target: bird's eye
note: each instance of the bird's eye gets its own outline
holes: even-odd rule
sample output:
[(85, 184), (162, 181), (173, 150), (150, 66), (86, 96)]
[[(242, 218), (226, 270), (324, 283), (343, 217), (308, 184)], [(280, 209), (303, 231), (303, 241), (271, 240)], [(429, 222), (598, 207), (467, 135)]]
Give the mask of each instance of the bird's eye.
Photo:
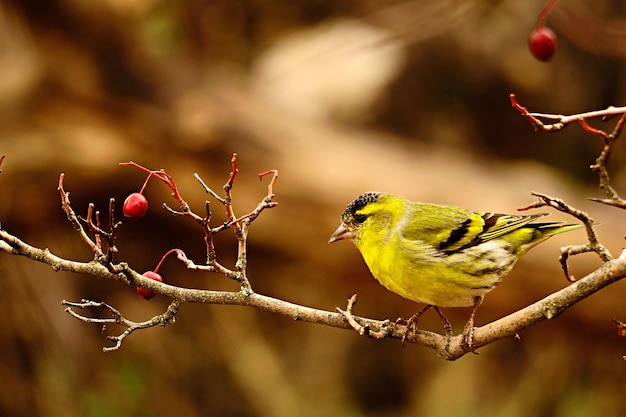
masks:
[(363, 214), (355, 214), (354, 217), (355, 221), (360, 224), (366, 221), (367, 216)]

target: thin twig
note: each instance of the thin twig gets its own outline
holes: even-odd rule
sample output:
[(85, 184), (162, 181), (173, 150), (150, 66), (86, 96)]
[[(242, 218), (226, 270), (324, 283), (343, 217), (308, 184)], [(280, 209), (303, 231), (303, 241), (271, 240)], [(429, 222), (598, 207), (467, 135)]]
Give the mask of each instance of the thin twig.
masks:
[(115, 199), (110, 197), (109, 204), (109, 232), (106, 237), (107, 241), (107, 249), (106, 258), (108, 262), (112, 262), (114, 256), (118, 251), (115, 243), (117, 236), (117, 232), (122, 223), (121, 221), (115, 222)]
[(205, 190), (207, 193), (211, 194), (211, 196), (223, 204), (225, 203), (224, 199), (221, 197), (206, 185), (206, 184), (199, 175), (199, 174), (196, 173), (192, 174)]
[(379, 330), (373, 331), (367, 321), (363, 324), (359, 323), (360, 319), (352, 314), (352, 310), (357, 301), (357, 294), (353, 294), (347, 301), (347, 306), (345, 310), (341, 310), (338, 306), (335, 311), (342, 314), (353, 329), (360, 335), (370, 337), (374, 339), (382, 339), (393, 334), (393, 328), (390, 321), (386, 320), (379, 326)]
[(267, 198), (271, 200), (275, 197), (274, 193), (273, 192), (273, 187), (278, 177), (278, 171), (276, 170), (269, 170), (258, 174), (259, 178), (259, 180), (262, 180), (264, 176), (271, 174), (272, 174), (272, 178), (268, 186), (268, 191)]
[[(193, 265), (194, 269), (220, 273), (239, 282), (244, 291), (251, 293), (252, 289), (246, 274), (246, 246), (247, 232), (242, 232), (242, 223), (246, 221), (246, 227), (266, 208), (275, 207), (277, 203), (270, 201), (274, 197), (273, 188), (278, 174), (276, 170), (271, 170), (260, 174), (260, 178), (271, 173), (273, 177), (268, 188), (268, 196), (252, 211), (240, 217), (236, 217), (233, 210), (231, 193), (238, 170), (237, 163), (237, 154), (233, 153), (231, 160), (232, 169), (227, 180), (223, 187), (225, 194), (224, 199), (212, 191), (196, 172), (194, 176), (204, 189), (221, 203), (225, 208), (228, 220), (220, 225), (212, 228), (209, 224), (210, 220), (209, 202), (205, 204), (207, 215), (203, 217), (195, 213), (183, 198), (173, 178), (162, 169), (158, 170), (151, 170), (132, 161), (119, 164), (125, 166), (131, 166), (146, 172), (149, 176), (143, 187), (152, 176), (162, 181), (172, 190), (174, 198), (179, 202), (180, 210), (174, 210), (163, 202), (163, 207), (173, 215), (189, 217), (201, 226), (204, 232), (207, 257), (206, 265), (198, 265), (187, 260), (189, 266)], [(216, 253), (213, 241), (213, 235), (229, 228), (233, 228), (238, 242), (238, 257), (234, 271), (224, 266), (217, 261)]]
[[(68, 314), (77, 319), (89, 323), (102, 324), (102, 333), (105, 338), (115, 342), (115, 345), (110, 347), (103, 347), (103, 352), (111, 352), (119, 349), (124, 339), (137, 330), (154, 327), (159, 325), (164, 326), (173, 323), (183, 301), (173, 299), (165, 312), (146, 321), (142, 322), (135, 322), (125, 318), (117, 309), (106, 303), (88, 300), (83, 299), (79, 302), (62, 301), (62, 305), (68, 306), (65, 310)], [(100, 308), (106, 310), (111, 314), (112, 318), (98, 318), (86, 316), (76, 312), (72, 308), (84, 309), (89, 308)], [(107, 324), (117, 324), (127, 328), (126, 330), (117, 336), (107, 334)]]
[[(604, 145), (600, 154), (596, 159), (595, 163), (590, 166), (591, 170), (598, 172), (599, 180), (599, 187), (603, 191), (607, 198), (603, 199), (591, 198), (592, 201), (620, 208), (626, 208), (626, 201), (622, 199), (614, 188), (610, 185), (610, 177), (607, 168), (607, 164), (617, 138), (621, 135), (623, 128), (626, 123), (626, 107), (615, 107), (611, 106), (606, 109), (570, 115), (547, 114), (541, 113), (532, 113), (518, 102), (514, 94), (510, 94), (511, 105), (520, 112), (522, 116), (526, 117), (533, 127), (537, 130), (549, 132), (553, 132), (561, 130), (571, 123), (576, 122), (587, 132), (600, 137), (603, 141)], [(607, 131), (591, 126), (588, 122), (589, 119), (595, 119), (600, 118), (605, 121), (615, 116), (620, 116), (611, 133), (607, 133)], [(546, 121), (551, 123), (544, 123), (542, 119)]]
[(61, 173), (59, 178), (58, 187), (58, 191), (60, 192), (62, 207), (67, 216), (68, 219), (85, 244), (87, 244), (94, 253), (97, 259), (103, 259), (104, 255), (102, 251), (94, 241), (89, 237), (80, 223), (78, 216), (75, 213), (71, 206), (69, 198), (69, 192), (64, 191), (64, 173)]
[(539, 198), (536, 202), (524, 207), (518, 208), (520, 211), (547, 206), (555, 208), (557, 210), (572, 216), (576, 218), (582, 222), (587, 233), (588, 243), (584, 245), (571, 245), (562, 247), (559, 261), (566, 277), (571, 282), (575, 281), (574, 276), (569, 272), (569, 268), (567, 262), (570, 256), (582, 253), (591, 252), (596, 252), (603, 262), (607, 262), (613, 259), (610, 253), (606, 247), (600, 243), (593, 227), (595, 222), (586, 212), (579, 210), (559, 199), (541, 193), (531, 192), (532, 195)]
[[(522, 106), (517, 100), (515, 94), (510, 94), (510, 99), (512, 106), (528, 119), (531, 124), (538, 130), (550, 132), (555, 132), (561, 130), (570, 124), (578, 122), (582, 119), (603, 118), (609, 118), (615, 116), (621, 116), (626, 113), (626, 107), (618, 107), (610, 106), (603, 110), (599, 110), (569, 115), (540, 113), (536, 112), (529, 112), (526, 107)], [(550, 123), (545, 123), (540, 120), (550, 121)]]

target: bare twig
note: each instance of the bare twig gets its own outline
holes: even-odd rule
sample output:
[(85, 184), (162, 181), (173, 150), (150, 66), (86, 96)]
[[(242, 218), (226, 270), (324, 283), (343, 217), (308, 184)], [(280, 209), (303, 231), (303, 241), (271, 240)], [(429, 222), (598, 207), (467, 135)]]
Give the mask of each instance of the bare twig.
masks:
[(555, 208), (557, 210), (570, 215), (576, 218), (582, 222), (585, 228), (589, 242), (584, 245), (570, 245), (561, 248), (561, 253), (559, 260), (566, 277), (571, 282), (575, 281), (574, 275), (570, 274), (567, 262), (570, 256), (582, 253), (591, 252), (597, 253), (604, 263), (613, 259), (607, 248), (598, 241), (594, 228), (594, 221), (588, 214), (565, 203), (563, 200), (539, 193), (531, 192), (532, 195), (538, 197), (538, 201), (527, 206), (518, 208), (520, 211), (547, 206)]
[(194, 173), (194, 177), (201, 185), (205, 190), (207, 193), (212, 194), (210, 195), (224, 205), (225, 201), (225, 200), (216, 193), (210, 188), (209, 188), (199, 175), (200, 174)]
[(120, 221), (116, 222), (114, 213), (115, 199), (111, 198), (109, 202), (109, 220), (108, 224), (109, 230), (108, 232), (103, 230), (99, 211), (94, 211), (95, 207), (93, 203), (89, 203), (87, 217), (85, 218), (78, 216), (78, 219), (84, 221), (90, 232), (94, 234), (94, 242), (96, 246), (100, 251), (104, 251), (102, 244), (102, 239), (106, 240), (106, 253), (104, 257), (107, 262), (112, 262), (114, 254), (117, 253), (117, 249), (115, 245), (115, 241), (118, 228), (123, 224)]
[(235, 233), (238, 234), (240, 230), (240, 226), (236, 219), (232, 206), (232, 201), (231, 192), (234, 182), (236, 176), (238, 172), (237, 163), (237, 154), (233, 153), (231, 160), (232, 169), (230, 173), (229, 177), (227, 181), (223, 187), (225, 194), (223, 201), (223, 205), (225, 206), (230, 225), (233, 225), (235, 229)]
[[(353, 294), (347, 301), (348, 303), (345, 311), (337, 307), (336, 311), (344, 316), (352, 328), (360, 335), (370, 337), (376, 339), (382, 339), (392, 334), (393, 328), (390, 321), (386, 320), (379, 326), (379, 330), (373, 331), (367, 321), (363, 324), (359, 323), (360, 319), (352, 314), (353, 307), (357, 301), (357, 294)], [(405, 330), (405, 336), (408, 334)]]
[(267, 198), (271, 200), (272, 199), (274, 198), (273, 187), (278, 177), (278, 171), (276, 170), (270, 170), (258, 174), (259, 176), (259, 180), (261, 180), (262, 182), (263, 177), (267, 175), (272, 174), (272, 178), (268, 186), (268, 191)]
[(101, 260), (105, 257), (99, 245), (89, 237), (80, 223), (79, 218), (74, 211), (71, 206), (69, 198), (69, 192), (64, 191), (64, 178), (65, 174), (61, 173), (59, 178), (58, 191), (60, 191), (62, 207), (68, 218), (68, 219), (78, 233), (85, 244), (87, 244), (94, 253), (97, 259)]
[[(603, 199), (593, 198), (589, 200), (621, 208), (626, 208), (626, 201), (619, 197), (618, 193), (610, 184), (610, 177), (606, 167), (614, 146), (615, 142), (620, 135), (626, 122), (626, 107), (608, 107), (607, 109), (570, 115), (564, 115), (537, 113), (530, 113), (527, 108), (519, 104), (514, 94), (510, 94), (511, 105), (520, 112), (522, 116), (526, 117), (533, 127), (537, 130), (549, 132), (553, 132), (561, 130), (573, 122), (578, 122), (586, 132), (599, 136), (604, 141), (604, 146), (600, 154), (596, 159), (595, 163), (590, 166), (592, 170), (598, 172), (599, 180), (599, 186), (607, 198)], [(599, 118), (605, 120), (619, 115), (618, 121), (615, 125), (612, 132), (608, 133), (604, 130), (593, 127), (587, 123), (589, 119)], [(541, 120), (550, 121), (550, 123), (545, 123)]]
[[(231, 161), (232, 170), (224, 187), (225, 198), (218, 197), (202, 180), (198, 174), (194, 175), (207, 192), (211, 193), (225, 208), (229, 220), (216, 227), (210, 227), (210, 211), (208, 201), (205, 206), (207, 215), (203, 217), (195, 213), (183, 198), (173, 178), (163, 170), (151, 170), (131, 161), (119, 165), (136, 167), (148, 174), (141, 191), (146, 187), (150, 178), (154, 177), (165, 183), (172, 191), (172, 195), (179, 203), (180, 211), (172, 209), (164, 203), (163, 206), (174, 215), (189, 217), (202, 227), (205, 235), (205, 242), (207, 249), (207, 260), (205, 265), (195, 264), (181, 249), (172, 249), (163, 257), (154, 272), (157, 270), (167, 255), (175, 252), (178, 258), (190, 269), (208, 272), (216, 272), (239, 282), (242, 295), (249, 296), (254, 292), (247, 276), (247, 238), (249, 225), (267, 208), (275, 207), (277, 203), (271, 200), (275, 197), (273, 190), (278, 174), (275, 169), (258, 174), (261, 181), (265, 175), (273, 174), (268, 188), (268, 192), (255, 209), (240, 217), (235, 216), (231, 202), (231, 191), (238, 171), (237, 164), (237, 155), (233, 154)], [(80, 232), (83, 239), (92, 249), (100, 251), (97, 259), (102, 260), (102, 238), (107, 239), (108, 247), (106, 259), (108, 261), (107, 268), (112, 271), (117, 267), (122, 273), (126, 282), (156, 293), (152, 288), (153, 283), (144, 279), (143, 275), (139, 279), (136, 272), (131, 270), (124, 264), (112, 265), (112, 252), (117, 250), (114, 245), (115, 232), (120, 223), (114, 223), (114, 199), (110, 199), (110, 233), (102, 230), (98, 211), (94, 212), (94, 205), (90, 203), (86, 219), (79, 218), (74, 213), (69, 201), (69, 194), (63, 190), (63, 173), (59, 181), (59, 190), (62, 196), (63, 207), (75, 228)], [(217, 262), (212, 235), (232, 227), (238, 242), (238, 256), (233, 270)], [(121, 340), (137, 329), (148, 327), (153, 321), (138, 323), (125, 321), (119, 312), (109, 305), (90, 301), (86, 306), (106, 308), (115, 316), (102, 324), (112, 322), (127, 325), (128, 329), (122, 335), (108, 338), (117, 342), (116, 347), (107, 350), (116, 350), (121, 344)], [(85, 222), (90, 232), (94, 234), (94, 240), (90, 239), (82, 228), (79, 219)], [(83, 317), (70, 310), (68, 311), (75, 317)], [(90, 319), (89, 322), (102, 322), (97, 319)], [(174, 300), (183, 300), (178, 296), (174, 296)], [(143, 285), (148, 281), (150, 285)]]
[[(84, 299), (79, 302), (62, 301), (62, 305), (69, 306), (64, 310), (73, 317), (85, 322), (90, 323), (102, 324), (102, 335), (109, 340), (114, 341), (116, 345), (109, 347), (103, 347), (103, 352), (109, 352), (119, 349), (124, 339), (136, 330), (144, 329), (159, 326), (165, 326), (169, 324), (174, 323), (176, 315), (182, 303), (181, 301), (174, 299), (170, 304), (165, 312), (146, 321), (142, 322), (136, 322), (126, 319), (117, 309), (106, 303), (87, 300)], [(110, 318), (99, 318), (89, 317), (75, 312), (72, 308), (84, 309), (87, 308), (99, 308), (107, 310), (113, 316)], [(117, 324), (127, 328), (120, 335), (114, 336), (107, 334), (107, 324)]]
[[(109, 204), (109, 232), (106, 237), (107, 243), (107, 249), (106, 258), (108, 262), (112, 262), (115, 254), (118, 250), (115, 244), (118, 228), (122, 225), (122, 221), (115, 222), (115, 199), (110, 197)], [(100, 221), (97, 217), (97, 224), (100, 228)], [(98, 218), (98, 213), (96, 213), (96, 214)]]
[[(590, 165), (590, 169), (598, 173), (599, 187), (604, 193), (607, 198), (590, 198), (591, 201), (597, 202), (619, 208), (626, 209), (626, 200), (622, 199), (611, 185), (607, 165), (614, 148), (615, 142), (621, 134), (626, 123), (626, 107), (608, 107), (607, 109), (566, 116), (552, 114), (532, 113), (518, 103), (515, 97), (512, 93), (510, 97), (512, 106), (520, 112), (531, 124), (537, 130), (552, 132), (561, 130), (573, 122), (578, 122), (584, 131), (601, 138), (604, 145), (594, 164)], [(559, 258), (563, 271), (569, 281), (575, 281), (574, 277), (570, 274), (567, 262), (568, 258), (574, 255), (587, 252), (596, 252), (606, 265), (614, 261), (607, 248), (599, 242), (593, 228), (593, 220), (585, 213), (566, 204), (562, 200), (536, 193), (532, 194), (539, 197), (539, 201), (523, 209), (544, 206), (550, 206), (569, 214), (581, 220), (585, 226), (588, 238), (588, 243), (584, 245), (572, 245), (561, 248), (561, 254)], [(620, 117), (611, 132), (591, 126), (587, 120), (599, 118), (604, 121), (616, 116)], [(625, 255), (622, 252), (621, 258)]]
[[(618, 107), (610, 106), (603, 110), (600, 110), (570, 115), (550, 114), (529, 112), (526, 107), (520, 105), (516, 98), (515, 94), (510, 94), (510, 99), (512, 106), (528, 119), (532, 126), (537, 130), (552, 132), (560, 131), (570, 124), (578, 122), (582, 119), (603, 118), (608, 118), (616, 116), (621, 116), (626, 113), (626, 107)], [(542, 122), (542, 119), (551, 122), (547, 123)]]
[[(204, 189), (208, 193), (224, 206), (229, 220), (213, 228), (209, 224), (211, 215), (208, 202), (206, 202), (206, 216), (201, 216), (195, 213), (183, 198), (172, 177), (163, 170), (151, 170), (132, 161), (119, 164), (125, 166), (132, 166), (149, 174), (147, 181), (152, 176), (164, 182), (172, 191), (180, 206), (180, 211), (174, 210), (164, 203), (163, 207), (174, 215), (189, 217), (201, 226), (204, 233), (207, 256), (206, 265), (197, 265), (185, 257), (188, 267), (193, 267), (194, 269), (220, 273), (239, 282), (245, 292), (252, 292), (252, 288), (246, 275), (246, 251), (247, 227), (264, 209), (275, 207), (278, 203), (271, 201), (274, 197), (273, 188), (278, 175), (277, 170), (272, 170), (259, 174), (261, 180), (265, 175), (274, 174), (268, 188), (268, 194), (253, 211), (236, 218), (233, 210), (231, 193), (238, 170), (237, 163), (237, 154), (233, 153), (231, 160), (231, 171), (227, 180), (223, 187), (226, 196), (221, 197), (206, 185), (206, 184), (196, 172), (194, 176)], [(234, 271), (218, 263), (213, 240), (213, 235), (229, 228), (233, 228), (238, 242), (238, 256)]]

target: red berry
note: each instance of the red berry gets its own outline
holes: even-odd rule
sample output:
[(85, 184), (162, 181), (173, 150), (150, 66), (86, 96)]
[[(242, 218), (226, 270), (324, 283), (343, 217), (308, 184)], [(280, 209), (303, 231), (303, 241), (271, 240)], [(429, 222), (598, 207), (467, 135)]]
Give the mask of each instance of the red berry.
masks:
[[(156, 296), (156, 293), (152, 291), (139, 287), (137, 287), (137, 294), (147, 300), (148, 300)], [(161, 276), (157, 273), (152, 271), (148, 271), (142, 274), (142, 275), (146, 277), (154, 280), (159, 282), (163, 282), (163, 280)]]
[(550, 60), (556, 51), (557, 47), (557, 39), (555, 33), (550, 29), (546, 27), (542, 27), (534, 30), (531, 33), (528, 40), (529, 47), (532, 54), (535, 58), (541, 61), (546, 61)]
[(143, 217), (147, 211), (148, 207), (148, 202), (146, 198), (143, 194), (135, 192), (129, 195), (124, 202), (123, 207), (123, 212), (125, 216), (135, 220), (137, 220)]

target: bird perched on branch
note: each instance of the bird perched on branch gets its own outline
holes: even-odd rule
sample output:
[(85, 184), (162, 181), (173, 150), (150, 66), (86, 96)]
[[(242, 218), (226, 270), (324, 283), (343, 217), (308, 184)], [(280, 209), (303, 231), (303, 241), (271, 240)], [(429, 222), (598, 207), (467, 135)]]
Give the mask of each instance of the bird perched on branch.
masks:
[(430, 307), (436, 309), (448, 335), (453, 334), (449, 323), (438, 307), (474, 307), (463, 333), (464, 341), (469, 348), (473, 349), (472, 343), (475, 312), (485, 296), (509, 273), (517, 260), (531, 248), (556, 234), (580, 228), (584, 225), (565, 224), (558, 222), (532, 222), (548, 214), (512, 215), (473, 211), (453, 206), (413, 202), (398, 196), (376, 192), (368, 192), (359, 196), (348, 205), (341, 216), (341, 224), (331, 236), (329, 243), (345, 239), (353, 240), (373, 275), (386, 289), (411, 300), (427, 305), (408, 320), (403, 342), (409, 330), (415, 326), (420, 315)]

